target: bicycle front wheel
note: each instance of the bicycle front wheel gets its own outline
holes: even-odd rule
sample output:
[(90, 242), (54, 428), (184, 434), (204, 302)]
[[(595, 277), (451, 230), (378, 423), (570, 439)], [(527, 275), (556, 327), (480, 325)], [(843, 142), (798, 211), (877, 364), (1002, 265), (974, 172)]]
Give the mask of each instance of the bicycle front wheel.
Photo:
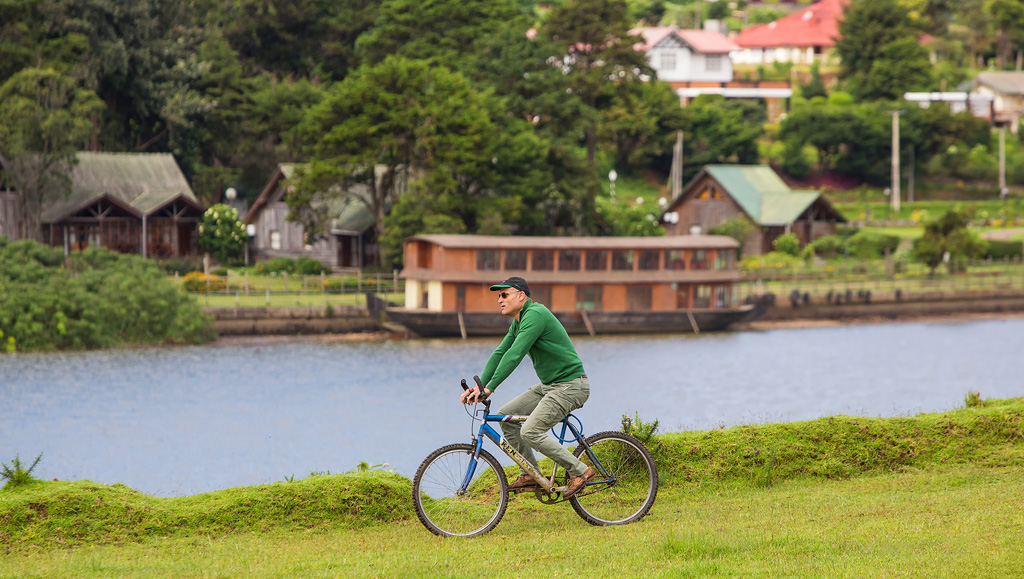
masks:
[(475, 470), (464, 492), (461, 488), (467, 478), (475, 450), (472, 444), (453, 444), (435, 450), (420, 465), (413, 480), (412, 493), (415, 509), (420, 520), (426, 528), (437, 535), (449, 537), (469, 537), (483, 534), (493, 529), (501, 520), (508, 505), (508, 483), (504, 472), (497, 460), (488, 452), (481, 450)]
[(653, 458), (647, 448), (637, 439), (627, 434), (608, 431), (589, 436), (586, 440), (593, 455), (587, 453), (584, 445), (579, 445), (573, 453), (598, 474), (588, 486), (569, 499), (570, 504), (583, 519), (592, 524), (601, 526), (631, 523), (640, 519), (648, 513), (655, 501), (658, 484), (657, 469)]

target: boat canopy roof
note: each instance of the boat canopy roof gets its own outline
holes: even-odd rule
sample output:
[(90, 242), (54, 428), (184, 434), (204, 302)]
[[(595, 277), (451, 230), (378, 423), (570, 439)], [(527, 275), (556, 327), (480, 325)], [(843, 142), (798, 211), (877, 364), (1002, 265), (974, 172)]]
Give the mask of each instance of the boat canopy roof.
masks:
[(458, 249), (606, 249), (721, 249), (739, 248), (739, 243), (731, 237), (715, 235), (696, 235), (641, 237), (563, 237), (541, 236), (494, 236), (447, 234), (423, 234), (410, 237), (406, 241), (423, 241), (447, 248)]

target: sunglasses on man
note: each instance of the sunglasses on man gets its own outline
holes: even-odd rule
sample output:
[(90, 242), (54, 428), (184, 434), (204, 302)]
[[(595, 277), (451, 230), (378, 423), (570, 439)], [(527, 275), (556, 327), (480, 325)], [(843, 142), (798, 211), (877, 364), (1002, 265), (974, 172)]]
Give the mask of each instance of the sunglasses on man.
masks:
[(504, 299), (506, 299), (510, 296), (521, 290), (516, 290), (514, 291), (503, 291), (498, 293), (499, 298)]

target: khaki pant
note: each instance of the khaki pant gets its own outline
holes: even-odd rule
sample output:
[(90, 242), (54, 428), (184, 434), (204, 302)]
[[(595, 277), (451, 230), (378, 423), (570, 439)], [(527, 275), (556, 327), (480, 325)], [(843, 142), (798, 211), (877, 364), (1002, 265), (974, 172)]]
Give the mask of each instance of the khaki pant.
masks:
[(574, 410), (582, 407), (589, 397), (589, 383), (585, 376), (565, 382), (550, 384), (537, 384), (501, 407), (498, 413), (517, 415), (530, 415), (524, 423), (501, 423), (505, 439), (534, 466), (538, 466), (532, 450), (536, 450), (553, 460), (567, 471), (570, 476), (582, 476), (587, 467), (555, 439), (548, 435), (548, 431)]

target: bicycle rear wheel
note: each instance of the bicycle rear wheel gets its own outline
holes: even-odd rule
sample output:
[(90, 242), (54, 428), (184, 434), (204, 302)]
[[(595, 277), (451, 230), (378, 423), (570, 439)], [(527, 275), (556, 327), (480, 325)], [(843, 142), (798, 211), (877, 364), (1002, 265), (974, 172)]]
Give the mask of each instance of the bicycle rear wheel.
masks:
[[(658, 476), (655, 462), (647, 448), (638, 439), (623, 433), (608, 431), (590, 436), (585, 440), (605, 471), (598, 466), (582, 444), (577, 446), (574, 454), (598, 474), (588, 486), (569, 499), (570, 504), (583, 519), (592, 524), (601, 526), (631, 523), (640, 519), (648, 513), (655, 501), (658, 484)], [(603, 472), (607, 472), (609, 476), (604, 478)]]
[(415, 509), (420, 520), (427, 529), (440, 536), (457, 537), (469, 537), (483, 534), (493, 529), (501, 521), (508, 504), (508, 483), (504, 472), (497, 460), (486, 451), (481, 451), (471, 480), (465, 492), (458, 492), (467, 475), (476, 448), (470, 444), (453, 444), (434, 450), (420, 465), (413, 479), (412, 494)]

